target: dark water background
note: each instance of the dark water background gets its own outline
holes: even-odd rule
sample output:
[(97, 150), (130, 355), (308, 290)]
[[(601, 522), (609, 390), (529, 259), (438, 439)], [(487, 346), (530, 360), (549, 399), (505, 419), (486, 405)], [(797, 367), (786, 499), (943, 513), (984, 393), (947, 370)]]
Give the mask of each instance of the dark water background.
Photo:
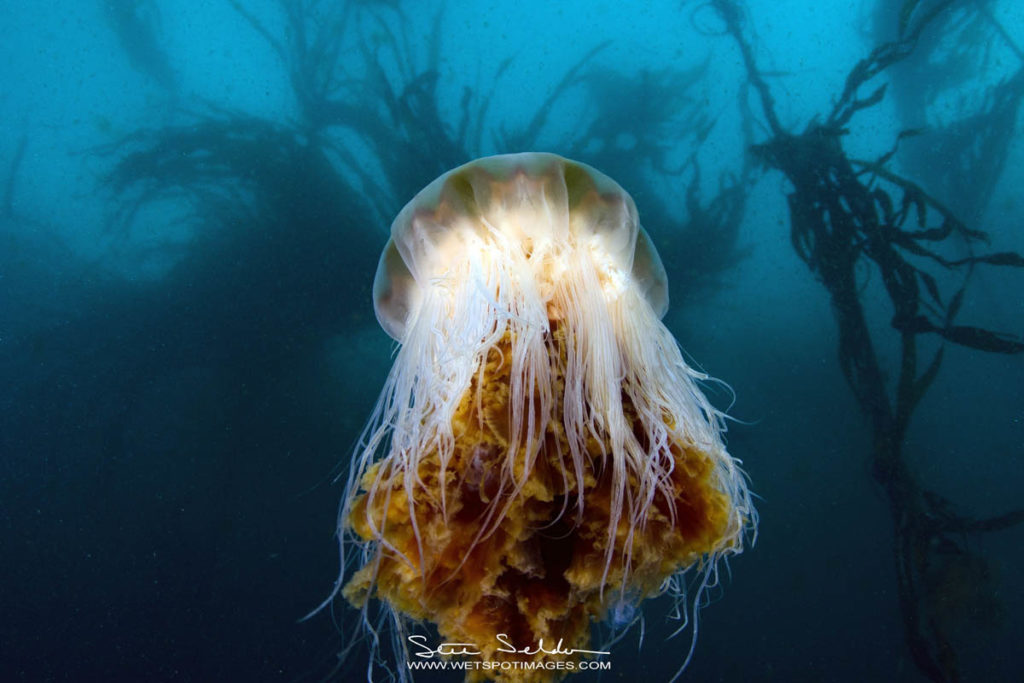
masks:
[[(446, 169), (483, 154), (543, 148), (593, 164), (630, 190), (668, 268), (673, 304), (666, 321), (690, 356), (736, 391), (728, 445), (750, 474), (762, 520), (756, 547), (730, 562), (731, 574), (701, 617), (696, 655), (683, 681), (922, 680), (909, 659), (896, 594), (892, 520), (869, 470), (870, 430), (838, 368), (836, 328), (827, 295), (790, 246), (785, 179), (751, 162), (744, 150), (768, 136), (736, 47), (709, 6), (692, 3), (378, 2), (60, 0), (47, 3), (2, 3), (0, 178), (5, 187), (0, 228), (0, 681), (317, 681), (331, 672), (342, 643), (328, 613), (297, 622), (327, 595), (338, 570), (334, 530), (341, 472), (389, 366), (392, 345), (373, 319), (369, 284), (390, 220), (413, 193)], [(900, 148), (893, 165), (992, 237), (991, 251), (1024, 250), (1024, 153), (1017, 110), (1021, 89), (1003, 88), (1023, 67), (1024, 7), (1004, 1), (960, 4), (949, 22), (922, 36), (916, 55), (876, 79), (889, 86), (882, 102), (857, 114), (843, 143), (852, 158), (875, 158), (890, 149), (901, 129), (924, 129)], [(1024, 358), (946, 345), (942, 371), (918, 408), (905, 443), (906, 458), (924, 484), (952, 500), (960, 513), (985, 517), (1019, 507), (1024, 476)], [(746, 3), (744, 25), (785, 127), (795, 132), (829, 111), (854, 63), (894, 33), (904, 2)], [(972, 538), (979, 561), (951, 565), (934, 587), (938, 617), (954, 636), (964, 680), (1019, 680), (1018, 647), (1024, 636), (1024, 528)], [(973, 270), (958, 320), (1018, 335), (1024, 332), (1024, 276), (1011, 268)], [(602, 680), (668, 680), (689, 648), (689, 635), (666, 641), (665, 605), (648, 603), (644, 648), (623, 640)], [(864, 269), (862, 293), (883, 359), (896, 358), (891, 313), (877, 274)], [(361, 679), (365, 659), (357, 652), (333, 680)], [(963, 283), (963, 270), (939, 280), (948, 293)], [(959, 159), (972, 148), (977, 160), (966, 175)]]

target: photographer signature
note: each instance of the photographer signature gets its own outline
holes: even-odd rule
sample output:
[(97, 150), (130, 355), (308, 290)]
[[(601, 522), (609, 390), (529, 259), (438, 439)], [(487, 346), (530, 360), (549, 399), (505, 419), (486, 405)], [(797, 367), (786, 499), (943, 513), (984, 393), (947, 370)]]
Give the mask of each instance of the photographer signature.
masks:
[[(542, 637), (536, 645), (520, 647), (513, 643), (507, 634), (501, 633), (495, 637), (500, 646), (494, 651), (499, 652), (532, 656), (538, 654), (569, 656), (577, 654), (592, 655), (609, 655), (610, 651), (604, 651), (570, 648), (565, 648), (561, 638), (553, 648), (546, 647)], [(417, 657), (428, 659), (440, 656), (470, 656), (483, 654), (474, 643), (446, 642), (441, 643), (435, 648), (428, 647), (426, 636), (417, 634), (408, 636), (408, 641), (418, 649), (412, 653)]]

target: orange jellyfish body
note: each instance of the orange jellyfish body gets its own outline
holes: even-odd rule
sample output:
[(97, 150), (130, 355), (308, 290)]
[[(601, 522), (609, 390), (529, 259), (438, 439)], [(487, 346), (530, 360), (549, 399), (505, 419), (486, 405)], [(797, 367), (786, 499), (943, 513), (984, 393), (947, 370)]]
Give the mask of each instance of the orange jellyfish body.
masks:
[(399, 626), (409, 619), (433, 622), (442, 640), (469, 644), (481, 666), (468, 670), (467, 678), (546, 682), (565, 674), (601, 644), (591, 642), (592, 625), (605, 619), (612, 605), (634, 604), (666, 590), (674, 577), (695, 566), (706, 571), (724, 554), (740, 552), (744, 532), (756, 522), (742, 474), (723, 446), (721, 418), (696, 386), (705, 377), (688, 366), (661, 319), (669, 302), (661, 259), (639, 224), (633, 201), (615, 182), (592, 168), (551, 154), (519, 154), (480, 159), (443, 175), (417, 195), (396, 218), (374, 282), (375, 307), (382, 327), (402, 345), (354, 463), (339, 528), (343, 545), (359, 547), (361, 567), (345, 580), (344, 596), (357, 607), (377, 598), (393, 611)]

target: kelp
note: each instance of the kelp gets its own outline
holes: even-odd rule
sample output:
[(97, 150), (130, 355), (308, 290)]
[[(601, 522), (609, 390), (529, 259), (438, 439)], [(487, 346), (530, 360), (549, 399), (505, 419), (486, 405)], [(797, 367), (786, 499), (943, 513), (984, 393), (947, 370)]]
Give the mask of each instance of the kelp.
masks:
[[(975, 253), (975, 249), (989, 240), (984, 232), (966, 226), (954, 212), (916, 183), (889, 168), (900, 140), (914, 136), (914, 130), (899, 134), (892, 150), (871, 161), (850, 158), (843, 146), (846, 127), (857, 113), (881, 103), (887, 92), (884, 84), (862, 95), (864, 88), (883, 71), (912, 54), (923, 32), (962, 3), (951, 1), (931, 2), (907, 0), (901, 9), (896, 39), (878, 46), (852, 68), (830, 114), (823, 120), (814, 119), (800, 134), (787, 131), (779, 121), (771, 91), (757, 67), (743, 25), (743, 13), (733, 0), (712, 0), (712, 5), (739, 46), (750, 84), (758, 95), (770, 137), (752, 150), (767, 167), (780, 171), (789, 181), (790, 240), (796, 253), (828, 292), (839, 331), (839, 361), (843, 374), (872, 427), (872, 450), (869, 456), (873, 477), (885, 491), (894, 526), (899, 599), (906, 642), (917, 668), (934, 682), (958, 681), (960, 674), (949, 621), (940, 617), (937, 586), (961, 569), (982, 567), (985, 561), (972, 550), (971, 541), (976, 534), (1004, 529), (1024, 521), (1024, 509), (985, 519), (955, 512), (951, 501), (924, 486), (908, 464), (903, 450), (910, 417), (939, 372), (944, 357), (942, 345), (928, 360), (921, 357), (924, 335), (938, 335), (944, 342), (991, 353), (1017, 354), (1024, 351), (1024, 341), (1011, 334), (955, 322), (974, 267), (1024, 267), (1024, 258), (1015, 252)], [(885, 330), (872, 329), (867, 320), (865, 296), (857, 275), (866, 268), (878, 273), (892, 309), (892, 327), (899, 339), (899, 372), (892, 389), (887, 385), (876, 345)], [(960, 286), (948, 297), (940, 293), (940, 273), (960, 274)], [(976, 130), (978, 150), (994, 149), (985, 135), (1000, 135), (996, 126)], [(968, 255), (952, 259), (944, 253), (955, 244), (967, 245)]]
[[(300, 113), (296, 125), (337, 162), (339, 173), (363, 189), (384, 225), (426, 181), (481, 154), (485, 131), (484, 122), (494, 88), (465, 87), (457, 121), (449, 119), (439, 101), (443, 8), (434, 15), (425, 49), (417, 50), (411, 38), (416, 33), (399, 9), (390, 3), (330, 3), (317, 0), (279, 1), (285, 20), (285, 38), (278, 37), (239, 3), (232, 0), (231, 5), (272, 47), (288, 70), (290, 86)], [(507, 60), (499, 69), (497, 78), (508, 64)]]
[[(673, 302), (695, 301), (727, 285), (726, 273), (735, 267), (749, 251), (739, 244), (739, 231), (745, 211), (747, 190), (753, 176), (749, 162), (739, 173), (721, 175), (710, 199), (705, 199), (698, 153), (715, 124), (698, 89), (707, 80), (710, 58), (688, 68), (641, 69), (628, 73), (592, 62), (610, 43), (597, 44), (570, 68), (526, 124), (518, 132), (502, 127), (499, 147), (510, 150), (544, 148), (540, 142), (554, 135), (558, 152), (613, 172), (637, 200), (642, 222), (656, 239), (673, 287)], [(587, 104), (580, 116), (572, 116), (573, 130), (553, 132), (553, 123), (564, 119), (558, 105), (573, 91), (581, 92)], [(680, 147), (691, 151), (682, 162), (673, 160)], [(665, 201), (668, 196), (682, 199), (673, 205)]]
[[(744, 256), (737, 239), (750, 174), (721, 178), (717, 194), (702, 208), (697, 198), (700, 182), (695, 153), (679, 168), (672, 168), (671, 151), (689, 138), (697, 149), (714, 126), (696, 89), (708, 71), (708, 60), (687, 69), (642, 70), (630, 75), (596, 63), (609, 42), (597, 43), (567, 68), (529, 119), (517, 124), (491, 117), (491, 104), (513, 59), (500, 61), (488, 84), (464, 85), (457, 110), (441, 101), (445, 14), (443, 6), (432, 17), (428, 40), (417, 49), (418, 30), (392, 3), (328, 3), (317, 0), (279, 2), (287, 26), (283, 37), (278, 37), (239, 2), (230, 3), (279, 56), (287, 69), (300, 116), (295, 125), (334, 162), (339, 176), (363, 192), (383, 227), (418, 188), (444, 171), (486, 153), (549, 149), (615, 173), (641, 204), (644, 223), (658, 238), (688, 254), (695, 243), (704, 247), (702, 259), (677, 258), (671, 249), (662, 251), (677, 291), (693, 296), (723, 283), (722, 274)], [(559, 107), (571, 92), (582, 96), (585, 104), (570, 131), (553, 131), (553, 121), (565, 118)], [(687, 216), (663, 202), (664, 192), (651, 181), (655, 177), (686, 201)], [(689, 183), (683, 174), (692, 168)]]
[(178, 85), (178, 77), (161, 43), (160, 34), (160, 13), (156, 3), (152, 0), (99, 0), (107, 23), (116, 36), (130, 63), (135, 69), (169, 92), (174, 94)]
[[(902, 125), (920, 133), (901, 147), (900, 166), (934, 196), (945, 197), (956, 214), (969, 223), (982, 218), (1012, 146), (1017, 115), (1024, 92), (1024, 69), (1007, 69), (1010, 52), (1024, 64), (1024, 53), (992, 11), (993, 0), (951, 3), (929, 24), (929, 29), (918, 36), (913, 52), (887, 69), (890, 100)], [(873, 36), (890, 35), (897, 23), (892, 4), (879, 2), (875, 11)], [(920, 12), (928, 3), (905, 2), (905, 13)], [(1004, 73), (1003, 77), (989, 81), (984, 75)]]
[(916, 173), (922, 184), (934, 195), (949, 197), (951, 205), (959, 215), (969, 220), (979, 220), (990, 204), (992, 193), (1003, 170), (1014, 139), (1017, 118), (1024, 95), (1024, 68), (1020, 68), (1015, 74), (990, 87), (985, 94), (984, 104), (976, 111), (941, 125), (930, 126), (918, 137), (906, 145), (908, 153), (903, 155), (903, 165)]

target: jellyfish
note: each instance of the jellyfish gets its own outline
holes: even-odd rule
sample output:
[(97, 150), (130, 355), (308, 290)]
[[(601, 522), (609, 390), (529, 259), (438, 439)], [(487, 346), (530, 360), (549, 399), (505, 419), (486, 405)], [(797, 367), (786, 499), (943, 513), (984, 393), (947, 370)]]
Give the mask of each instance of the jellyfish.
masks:
[(543, 665), (559, 658), (576, 663), (598, 651), (593, 634), (603, 620), (617, 626), (643, 600), (667, 592), (681, 593), (691, 571), (707, 578), (722, 557), (740, 552), (757, 519), (742, 470), (723, 445), (724, 415), (709, 404), (699, 385), (707, 376), (686, 364), (676, 340), (661, 321), (669, 306), (665, 269), (629, 195), (613, 180), (589, 166), (547, 153), (523, 153), (479, 158), (439, 177), (410, 200), (394, 221), (376, 273), (372, 294), (378, 322), (399, 345), (391, 371), (354, 456), (339, 519), (344, 571), (338, 585), (346, 600), (364, 610), (374, 601), (400, 626), (429, 621), (442, 641), (471, 644), (473, 655), (489, 666), (468, 671), (467, 680), (547, 681), (566, 673)]

